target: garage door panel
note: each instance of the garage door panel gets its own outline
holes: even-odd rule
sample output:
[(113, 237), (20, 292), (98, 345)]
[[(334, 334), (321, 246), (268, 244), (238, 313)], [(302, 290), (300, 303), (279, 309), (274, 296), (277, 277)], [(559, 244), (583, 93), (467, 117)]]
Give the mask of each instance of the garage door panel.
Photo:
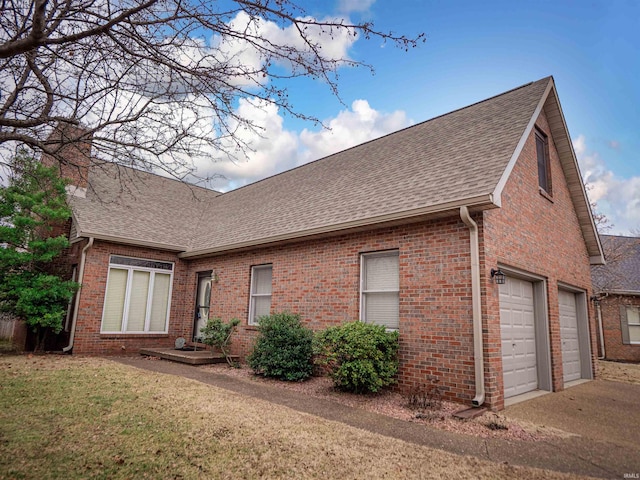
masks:
[(563, 378), (565, 383), (581, 378), (581, 371), (580, 348), (578, 333), (578, 321), (576, 301), (576, 295), (572, 292), (560, 290), (558, 297), (559, 301), (560, 329), (562, 348)]
[(500, 309), (502, 345), (504, 396), (508, 397), (535, 390), (538, 386), (535, 333), (535, 323), (533, 293), (533, 284), (529, 282), (509, 277), (506, 283), (500, 286)]

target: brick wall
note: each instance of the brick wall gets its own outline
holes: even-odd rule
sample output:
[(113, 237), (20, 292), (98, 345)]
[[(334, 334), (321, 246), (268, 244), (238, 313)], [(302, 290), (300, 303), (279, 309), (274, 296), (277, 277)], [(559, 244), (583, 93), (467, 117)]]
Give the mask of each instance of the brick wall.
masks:
[[(485, 282), (483, 286), (483, 309), (484, 327), (488, 334), (485, 340), (485, 357), (488, 361), (487, 382), (490, 402), (500, 407), (503, 403), (502, 393), (502, 357), (500, 341), (500, 315), (498, 286), (489, 281), (489, 270), (500, 263), (546, 278), (553, 390), (563, 390), (563, 378), (558, 299), (558, 282), (585, 290), (589, 299), (591, 295), (591, 283), (589, 258), (559, 159), (545, 115), (543, 111), (537, 120), (538, 127), (548, 135), (552, 186), (552, 198), (539, 193), (535, 133), (532, 131), (503, 191), (501, 208), (485, 212), (485, 246), (482, 260)], [(592, 362), (595, 366), (596, 339), (595, 318), (592, 302), (588, 305), (591, 342)]]
[(605, 344), (605, 358), (608, 360), (640, 362), (640, 345), (636, 344), (622, 344), (622, 338), (620, 316), (620, 305), (640, 307), (640, 296), (628, 296), (612, 295), (602, 298), (600, 304)]
[(286, 246), (268, 248), (193, 261), (189, 266), (191, 302), (182, 317), (193, 318), (197, 271), (215, 270), (219, 281), (212, 286), (211, 315), (227, 320), (236, 316), (242, 322), (233, 341), (234, 353), (245, 356), (249, 351), (256, 333), (255, 327), (248, 326), (248, 315), (251, 265), (273, 264), (272, 311), (286, 310), (300, 314), (306, 324), (315, 330), (359, 318), (360, 253), (399, 249), (400, 275), (400, 368), (399, 389), (405, 389), (424, 382), (431, 374), (440, 378), (446, 398), (469, 403), (474, 394), (469, 238), (469, 230), (457, 217), (340, 236), (329, 239), (304, 241)]
[(59, 170), (60, 177), (69, 179), (71, 185), (83, 188), (86, 188), (88, 184), (88, 168), (90, 164), (91, 154), (92, 135), (84, 128), (71, 125), (59, 125), (52, 132), (47, 141), (47, 149), (52, 153), (42, 155), (42, 164), (49, 166), (56, 166)]
[[(187, 266), (173, 253), (144, 248), (120, 245), (96, 240), (87, 253), (79, 307), (73, 352), (77, 354), (114, 354), (137, 353), (141, 348), (150, 347), (173, 346), (176, 337), (185, 336), (187, 322), (180, 315), (185, 309), (185, 285)], [(169, 327), (168, 334), (101, 334), (100, 332), (109, 263), (109, 257), (113, 254), (155, 260), (174, 262), (174, 272)]]

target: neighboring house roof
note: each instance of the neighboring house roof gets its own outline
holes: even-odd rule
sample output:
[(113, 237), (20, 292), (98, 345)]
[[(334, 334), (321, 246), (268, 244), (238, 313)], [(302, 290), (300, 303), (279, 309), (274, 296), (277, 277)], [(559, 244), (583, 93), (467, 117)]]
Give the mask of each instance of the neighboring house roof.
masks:
[[(600, 261), (602, 253), (576, 160), (551, 76), (489, 99), (388, 135), (221, 195), (210, 197), (205, 194), (194, 203), (173, 182), (160, 176), (148, 183), (167, 192), (177, 189), (182, 192), (174, 203), (173, 195), (150, 192), (148, 199), (145, 187), (137, 189), (137, 204), (145, 210), (126, 209), (127, 199), (117, 208), (105, 207), (109, 221), (100, 225), (100, 206), (96, 206), (89, 215), (80, 212), (76, 217), (79, 232), (104, 230), (102, 235), (112, 235), (115, 227), (118, 237), (135, 236), (136, 241), (168, 245), (177, 250), (183, 247), (181, 257), (201, 256), (302, 237), (453, 213), (466, 205), (471, 211), (500, 207), (501, 193), (540, 111), (545, 108), (592, 262)], [(128, 214), (135, 217), (126, 221), (126, 226), (117, 225), (117, 218)], [(93, 228), (82, 225), (90, 216)], [(108, 179), (109, 188), (116, 188), (113, 179)], [(154, 203), (159, 200), (163, 203), (160, 208)]]
[(592, 279), (595, 291), (599, 293), (611, 293), (640, 295), (640, 237), (633, 237), (602, 235), (601, 238), (607, 261), (606, 265), (592, 267)]

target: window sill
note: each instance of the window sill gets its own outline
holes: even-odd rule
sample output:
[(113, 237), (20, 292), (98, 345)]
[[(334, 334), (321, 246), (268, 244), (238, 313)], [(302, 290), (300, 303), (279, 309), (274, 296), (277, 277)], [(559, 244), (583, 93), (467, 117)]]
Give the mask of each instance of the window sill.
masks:
[(252, 331), (258, 331), (258, 325), (245, 325), (245, 330)]
[(112, 339), (135, 338), (168, 338), (170, 334), (166, 333), (100, 333), (100, 339)]
[(547, 192), (543, 189), (544, 188), (539, 187), (539, 194), (552, 203), (554, 203), (553, 197)]

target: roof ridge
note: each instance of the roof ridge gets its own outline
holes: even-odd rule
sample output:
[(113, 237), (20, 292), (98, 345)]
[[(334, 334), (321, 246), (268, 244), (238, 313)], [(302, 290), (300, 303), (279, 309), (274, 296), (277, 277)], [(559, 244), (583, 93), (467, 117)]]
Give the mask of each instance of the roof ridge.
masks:
[(148, 171), (123, 164), (100, 159), (92, 158), (92, 162), (88, 169), (94, 168), (101, 168), (104, 166), (113, 166), (117, 168), (122, 168), (130, 170), (138, 174), (143, 174), (153, 176), (161, 179), (179, 183), (191, 187), (197, 188), (204, 191), (218, 194), (217, 196), (223, 194), (223, 192), (189, 182), (173, 177), (167, 177), (153, 171)]
[(552, 76), (547, 76), (538, 80), (529, 82), (522, 85), (479, 101), (422, 121), (417, 123), (366, 141), (311, 161), (294, 167), (242, 186), (227, 192), (221, 192), (220, 196), (227, 196), (232, 193), (237, 192), (275, 178), (328, 159), (346, 152), (383, 139), (399, 133), (464, 110), (481, 104), (530, 86), (536, 83), (547, 80), (552, 79)]

